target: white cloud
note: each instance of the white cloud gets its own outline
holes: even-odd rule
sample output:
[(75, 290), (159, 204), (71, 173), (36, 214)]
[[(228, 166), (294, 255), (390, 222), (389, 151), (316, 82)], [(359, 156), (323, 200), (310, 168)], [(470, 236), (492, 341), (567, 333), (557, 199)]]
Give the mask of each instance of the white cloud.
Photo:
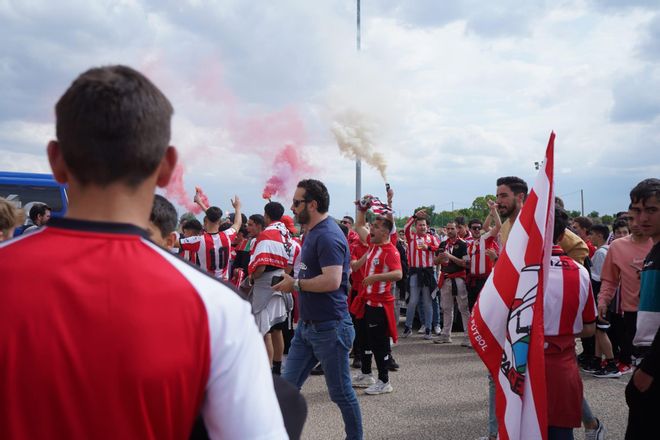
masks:
[[(337, 213), (350, 212), (354, 193), (354, 162), (341, 157), (329, 129), (336, 111), (353, 107), (368, 115), (377, 127), (377, 148), (387, 156), (389, 178), (397, 191), (397, 203), (405, 213), (422, 204), (470, 203), (475, 196), (493, 192), (496, 177), (516, 174), (533, 182), (534, 162), (540, 160), (551, 129), (557, 132), (557, 157), (558, 177), (564, 186), (600, 182), (590, 192), (588, 210), (615, 211), (627, 203), (624, 195), (631, 185), (657, 171), (660, 130), (657, 123), (658, 103), (649, 92), (658, 88), (658, 19), (656, 2), (577, 1), (496, 2), (488, 5), (475, 1), (363, 2), (363, 52), (355, 53), (355, 2), (312, 2), (286, 1), (258, 5), (239, 1), (170, 1), (72, 2), (0, 2), (0, 19), (5, 37), (0, 45), (0, 168), (45, 171), (44, 145), (52, 135), (53, 104), (77, 74), (94, 64), (127, 63), (145, 72), (165, 92), (175, 107), (173, 143), (179, 147), (187, 172), (186, 185), (201, 183), (212, 198), (225, 199), (235, 192), (243, 193), (247, 211), (261, 210), (260, 192), (268, 176), (273, 153), (292, 141), (303, 146), (303, 152), (318, 169), (317, 177), (327, 181)], [(364, 166), (363, 192), (384, 192), (378, 173)], [(613, 160), (626, 150), (622, 161)], [(610, 196), (623, 193), (623, 200)]]

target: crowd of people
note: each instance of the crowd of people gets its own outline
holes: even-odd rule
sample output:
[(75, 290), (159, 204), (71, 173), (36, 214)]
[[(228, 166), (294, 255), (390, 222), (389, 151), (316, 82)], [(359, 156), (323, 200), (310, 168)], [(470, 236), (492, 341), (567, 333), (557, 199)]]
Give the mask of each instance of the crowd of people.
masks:
[[(366, 395), (384, 395), (394, 390), (390, 372), (400, 370), (391, 350), (398, 339), (419, 336), (433, 344), (453, 344), (456, 333), (465, 332), (459, 345), (473, 349), (466, 330), (475, 303), (499, 259), (528, 194), (527, 182), (517, 177), (500, 177), (486, 219), (457, 217), (444, 225), (431, 225), (424, 209), (413, 213), (399, 230), (392, 213), (394, 191), (388, 186), (386, 203), (368, 195), (356, 202), (357, 216), (330, 217), (330, 196), (323, 182), (311, 178), (299, 181), (290, 208), (270, 200), (259, 213), (244, 215), (238, 195), (231, 200), (233, 212), (227, 215), (198, 189), (194, 199), (204, 213), (201, 219), (189, 212), (180, 217), (172, 204), (154, 190), (167, 184), (176, 165), (177, 151), (169, 145), (171, 104), (146, 77), (122, 65), (83, 72), (56, 104), (57, 139), (47, 146), (54, 178), (68, 185), (70, 204), (65, 218), (51, 218), (48, 206), (36, 203), (29, 212), (30, 226), (24, 227), (24, 212), (0, 198), (0, 276), (0, 358), (0, 373), (10, 385), (1, 389), (0, 438), (56, 437), (183, 438), (196, 435), (214, 438), (299, 438), (307, 409), (299, 391), (310, 374), (323, 374), (331, 400), (340, 408), (347, 439), (363, 439), (362, 415), (355, 388), (363, 388)], [(544, 301), (549, 439), (572, 438), (573, 428), (585, 425), (585, 438), (603, 439), (605, 425), (593, 415), (585, 399), (578, 368), (598, 378), (617, 378), (633, 372), (626, 394), (630, 414), (626, 438), (640, 438), (653, 427), (653, 412), (660, 403), (660, 272), (660, 179), (645, 179), (632, 190), (629, 209), (619, 213), (611, 228), (583, 216), (570, 219), (556, 198), (552, 261)], [(489, 377), (488, 438), (498, 438), (494, 384)], [(30, 262), (35, 246), (52, 263), (35, 277)], [(581, 337), (582, 353), (576, 354), (575, 337)], [(402, 310), (406, 321), (399, 325)]]

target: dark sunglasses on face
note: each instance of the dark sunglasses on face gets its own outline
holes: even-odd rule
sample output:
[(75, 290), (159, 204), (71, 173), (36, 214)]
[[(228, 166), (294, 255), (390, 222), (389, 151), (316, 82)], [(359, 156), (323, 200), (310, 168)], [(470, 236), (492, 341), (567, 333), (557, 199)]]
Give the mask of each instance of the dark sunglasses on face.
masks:
[(305, 203), (308, 202), (304, 199), (293, 199), (293, 205), (296, 209), (301, 203)]
[(469, 229), (473, 230), (480, 230), (481, 228), (481, 226), (474, 226)]

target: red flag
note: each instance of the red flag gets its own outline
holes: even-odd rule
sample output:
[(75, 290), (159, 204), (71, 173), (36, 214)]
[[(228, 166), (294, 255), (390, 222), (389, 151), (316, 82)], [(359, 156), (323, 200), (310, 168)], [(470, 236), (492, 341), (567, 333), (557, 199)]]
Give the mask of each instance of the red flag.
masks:
[(513, 225), (503, 252), (480, 294), (470, 319), (469, 332), (472, 344), (493, 377), (496, 387), (496, 409), (500, 439), (547, 439), (547, 406), (545, 372), (543, 322), (543, 297), (547, 284), (547, 276), (551, 254), (554, 219), (554, 193), (553, 176), (554, 142), (554, 131), (550, 136), (544, 163), (525, 203)]

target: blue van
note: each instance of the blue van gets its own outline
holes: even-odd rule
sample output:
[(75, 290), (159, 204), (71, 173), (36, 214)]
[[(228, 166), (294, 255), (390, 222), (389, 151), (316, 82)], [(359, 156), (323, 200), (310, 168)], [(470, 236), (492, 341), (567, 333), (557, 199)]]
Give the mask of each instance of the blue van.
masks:
[(6, 172), (0, 171), (0, 196), (16, 204), (16, 206), (25, 209), (26, 213), (26, 219), (32, 205), (36, 203), (46, 203), (51, 209), (51, 215), (54, 217), (60, 217), (65, 214), (68, 206), (68, 200), (66, 190), (66, 186), (62, 185), (55, 181), (52, 175), (48, 174), (29, 173), (19, 172)]

